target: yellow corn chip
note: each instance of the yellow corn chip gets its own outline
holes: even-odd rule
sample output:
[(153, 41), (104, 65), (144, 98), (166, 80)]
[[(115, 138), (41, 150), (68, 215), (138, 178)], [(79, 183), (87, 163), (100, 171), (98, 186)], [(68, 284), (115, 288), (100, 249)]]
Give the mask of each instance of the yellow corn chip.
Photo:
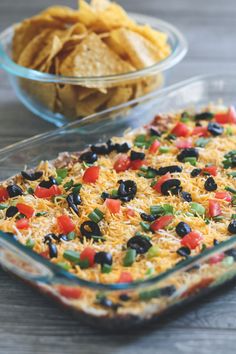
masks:
[(107, 102), (113, 93), (113, 89), (111, 89), (106, 93), (108, 94), (102, 94), (104, 93), (97, 92), (93, 94), (81, 101), (77, 101), (76, 109), (77, 117), (85, 116), (90, 115), (94, 113), (102, 106)]
[[(79, 44), (71, 54), (62, 63), (60, 67), (60, 72), (62, 75), (83, 77), (84, 76), (104, 76), (122, 73), (132, 71), (133, 67), (128, 63), (119, 58), (119, 56), (110, 50), (95, 33), (91, 33)], [(86, 88), (88, 86), (85, 84)]]
[(133, 89), (130, 85), (128, 88), (128, 86), (126, 87), (119, 87), (115, 89), (115, 91), (109, 101), (107, 102), (106, 107), (111, 107), (119, 105), (126, 102), (130, 100), (133, 93)]
[(45, 15), (49, 16), (54, 19), (66, 23), (71, 24), (76, 23), (80, 20), (79, 19), (78, 11), (77, 11), (65, 6), (53, 6), (51, 7), (50, 7), (41, 12), (40, 15)]
[(36, 16), (29, 19), (23, 21), (20, 25), (16, 26), (14, 34), (12, 48), (13, 56), (13, 60), (17, 61), (21, 53), (31, 40), (41, 33), (44, 29), (64, 29), (64, 24), (49, 17)]

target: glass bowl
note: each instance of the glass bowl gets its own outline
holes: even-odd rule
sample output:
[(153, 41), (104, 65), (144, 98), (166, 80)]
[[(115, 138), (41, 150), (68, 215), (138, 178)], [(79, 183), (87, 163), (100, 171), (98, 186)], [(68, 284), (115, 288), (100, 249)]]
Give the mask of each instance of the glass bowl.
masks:
[[(69, 103), (72, 94), (70, 90), (73, 86), (82, 86), (85, 84), (95, 88), (108, 88), (107, 95), (111, 89), (126, 85), (133, 85), (138, 82), (142, 81), (143, 87), (140, 95), (144, 95), (158, 88), (162, 87), (164, 79), (163, 72), (169, 69), (178, 63), (185, 55), (187, 51), (187, 46), (185, 38), (175, 27), (168, 23), (152, 17), (133, 13), (129, 13), (130, 17), (134, 19), (137, 23), (149, 25), (155, 29), (168, 35), (168, 42), (171, 48), (171, 53), (166, 59), (146, 68), (122, 74), (102, 77), (72, 77), (47, 74), (18, 65), (11, 60), (11, 52), (12, 40), (14, 32), (14, 25), (4, 31), (0, 35), (0, 67), (6, 71), (10, 80), (12, 86), (16, 94), (22, 103), (31, 111), (42, 118), (54, 124), (59, 127), (80, 116), (78, 112), (84, 111), (81, 104), (78, 101), (78, 109), (76, 109), (74, 104), (66, 104), (68, 110), (58, 101), (56, 88), (59, 85), (68, 89)], [(87, 104), (86, 98), (82, 101), (86, 111), (86, 115), (91, 114), (89, 100)], [(103, 103), (96, 107), (96, 111), (103, 110), (107, 106)], [(139, 93), (137, 92), (137, 98)]]
[[(144, 280), (126, 284), (103, 284), (84, 280), (62, 269), (13, 239), (11, 236), (0, 232), (0, 265), (7, 270), (53, 298), (55, 302), (61, 303), (68, 309), (73, 310), (74, 314), (100, 329), (104, 328), (116, 330), (131, 329), (135, 325), (144, 325), (152, 320), (158, 319), (169, 310), (216, 289), (219, 286), (236, 278), (236, 235), (232, 235), (228, 240), (178, 264), (173, 268), (156, 276)], [(66, 151), (70, 152), (81, 151), (90, 145), (106, 141), (112, 137), (121, 135), (130, 127), (135, 129), (151, 121), (156, 114), (187, 109), (194, 106), (199, 110), (210, 103), (217, 103), (220, 98), (226, 106), (235, 105), (236, 81), (236, 74), (223, 75), (198, 77), (152, 93), (139, 99), (138, 104), (123, 115), (123, 110), (128, 104), (114, 108), (74, 122), (50, 132), (33, 137), (0, 150), (0, 180), (4, 180), (24, 169), (25, 165), (29, 169), (38, 165), (41, 160), (52, 160), (56, 158), (58, 153)], [(223, 255), (218, 263), (211, 262), (213, 259)]]

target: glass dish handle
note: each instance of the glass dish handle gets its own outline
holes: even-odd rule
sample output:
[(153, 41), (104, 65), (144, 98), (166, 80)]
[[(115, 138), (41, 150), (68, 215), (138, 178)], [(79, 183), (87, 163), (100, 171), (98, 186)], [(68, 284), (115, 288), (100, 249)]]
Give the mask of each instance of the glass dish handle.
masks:
[(0, 264), (4, 269), (13, 274), (27, 281), (35, 283), (57, 284), (60, 283), (75, 283), (77, 278), (71, 274), (67, 272), (45, 259), (41, 256), (25, 246), (21, 244), (16, 240), (12, 234), (8, 234), (0, 231)]

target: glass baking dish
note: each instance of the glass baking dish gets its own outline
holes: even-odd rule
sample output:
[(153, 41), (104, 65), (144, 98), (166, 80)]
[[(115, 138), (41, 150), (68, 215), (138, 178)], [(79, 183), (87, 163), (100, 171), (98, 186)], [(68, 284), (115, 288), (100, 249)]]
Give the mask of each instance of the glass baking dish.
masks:
[[(16, 241), (8, 234), (0, 232), (0, 263), (3, 268), (50, 296), (80, 317), (93, 325), (110, 329), (122, 329), (136, 325), (144, 324), (158, 318), (166, 312), (214, 289), (222, 284), (234, 279), (236, 275), (236, 235), (232, 235), (228, 240), (178, 264), (172, 269), (149, 279), (126, 284), (100, 284), (83, 280), (53, 264)], [(82, 150), (89, 144), (105, 141), (115, 135), (120, 135), (128, 128), (137, 128), (151, 120), (156, 113), (174, 111), (195, 106), (199, 108), (213, 102), (223, 101), (226, 106), (235, 104), (236, 84), (236, 75), (203, 76), (191, 79), (149, 95), (138, 100), (139, 105), (124, 105), (99, 113), (50, 132), (23, 141), (0, 150), (0, 179), (3, 180), (19, 172), (26, 166), (30, 168), (35, 166), (43, 159), (52, 160), (56, 158), (58, 153), (66, 151), (71, 152)]]

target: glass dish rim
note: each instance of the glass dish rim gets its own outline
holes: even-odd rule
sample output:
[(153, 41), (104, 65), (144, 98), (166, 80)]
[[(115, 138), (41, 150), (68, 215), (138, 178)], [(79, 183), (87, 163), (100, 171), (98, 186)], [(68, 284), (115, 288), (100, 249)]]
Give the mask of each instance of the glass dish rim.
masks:
[(32, 143), (41, 139), (53, 137), (55, 135), (62, 133), (65, 129), (72, 128), (78, 124), (86, 122), (101, 115), (107, 114), (117, 110), (126, 108), (133, 105), (139, 104), (147, 100), (155, 99), (159, 99), (175, 91), (202, 80), (216, 79), (219, 80), (231, 79), (236, 81), (236, 73), (229, 72), (217, 73), (203, 74), (194, 76), (158, 90), (153, 91), (145, 95), (124, 103), (90, 115), (80, 119), (71, 122), (64, 125), (43, 133), (37, 134), (31, 137), (24, 139), (20, 141), (6, 146), (0, 149), (0, 158), (4, 157), (4, 154), (13, 150)]
[(175, 37), (176, 44), (171, 53), (167, 58), (149, 67), (134, 71), (116, 75), (89, 77), (82, 77), (64, 76), (42, 73), (35, 70), (26, 68), (15, 63), (8, 55), (4, 49), (2, 43), (12, 32), (14, 27), (17, 23), (12, 25), (4, 30), (0, 34), (0, 66), (7, 72), (12, 75), (18, 76), (27, 79), (44, 82), (54, 83), (77, 84), (77, 85), (86, 83), (102, 85), (105, 84), (113, 84), (121, 82), (121, 81), (137, 79), (144, 76), (148, 76), (163, 72), (172, 67), (181, 61), (188, 51), (188, 47), (186, 39), (184, 36), (175, 26), (168, 22), (148, 15), (144, 15), (132, 12), (127, 12), (131, 17), (139, 19), (140, 22), (150, 24), (148, 23), (153, 23), (153, 27), (157, 27), (162, 31), (171, 33), (171, 35)]
[[(188, 266), (200, 261), (205, 258), (216, 253), (220, 250), (236, 245), (236, 235), (232, 235), (229, 239), (209, 249), (204, 252), (184, 261), (172, 268), (154, 277), (148, 279), (127, 284), (128, 283), (102, 283), (87, 281), (75, 275), (44, 259), (39, 255), (13, 239), (9, 240), (9, 236), (5, 233), (1, 232), (0, 233), (8, 244), (14, 244), (19, 250), (24, 252), (24, 254), (29, 256), (48, 268), (54, 275), (59, 274), (62, 278), (59, 279), (63, 282), (63, 278), (72, 285), (87, 287), (93, 289), (108, 291), (130, 290), (158, 284), (158, 283), (179, 272)], [(17, 143), (8, 146), (0, 150), (0, 158), (4, 157), (5, 154), (28, 145), (35, 141), (39, 141), (45, 138), (52, 137), (55, 135), (60, 135), (66, 129), (71, 128), (79, 123), (86, 122), (95, 117), (97, 117), (125, 107), (131, 103), (129, 102), (89, 116), (48, 132), (41, 134), (35, 136)], [(215, 79), (216, 80), (228, 79), (236, 81), (236, 74), (228, 72), (220, 74), (215, 74), (199, 75), (175, 84), (137, 99), (131, 102), (140, 103), (149, 99), (158, 99), (190, 85), (203, 80)]]
[(214, 256), (214, 255), (229, 249), (236, 245), (236, 235), (231, 235), (229, 239), (221, 242), (217, 245), (205, 250), (201, 253), (177, 263), (174, 267), (167, 270), (153, 277), (144, 280), (136, 281), (129, 283), (102, 283), (85, 280), (65, 270), (56, 264), (53, 263), (36, 253), (26, 246), (20, 243), (7, 233), (0, 230), (0, 247), (7, 244), (7, 247), (12, 246), (35, 262), (40, 266), (41, 265), (46, 268), (50, 275), (38, 276), (31, 278), (28, 280), (39, 282), (49, 283), (56, 285), (62, 285), (86, 287), (93, 290), (106, 291), (111, 291), (136, 290), (156, 285), (172, 276), (177, 274), (191, 266), (190, 268), (204, 260)]

